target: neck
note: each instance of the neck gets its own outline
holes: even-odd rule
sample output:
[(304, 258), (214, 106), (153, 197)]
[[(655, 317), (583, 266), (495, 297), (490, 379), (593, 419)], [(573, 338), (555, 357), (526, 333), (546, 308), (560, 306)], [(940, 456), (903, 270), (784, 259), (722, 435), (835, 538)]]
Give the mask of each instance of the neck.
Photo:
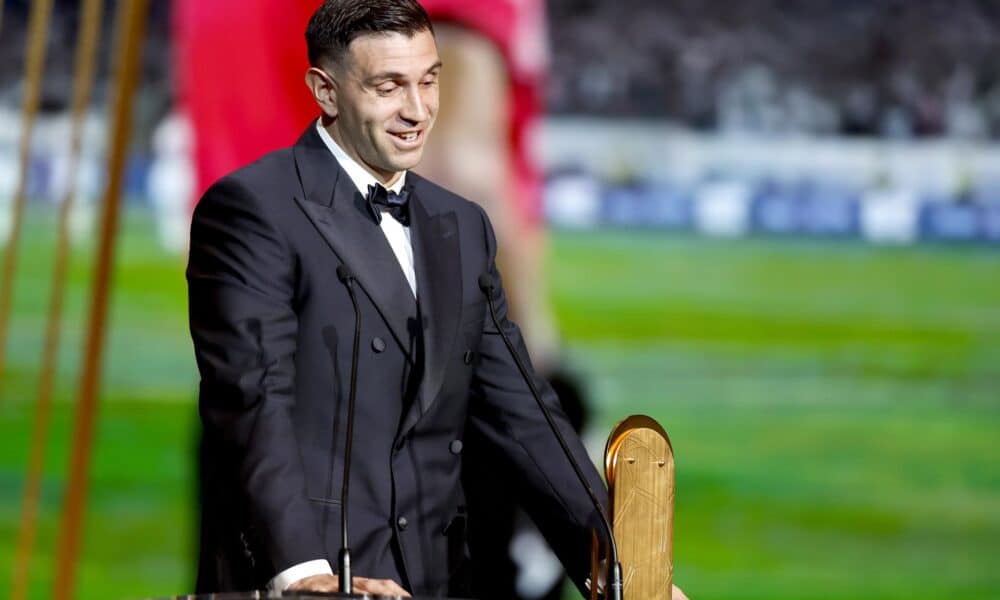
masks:
[(395, 184), (402, 175), (402, 171), (397, 171), (393, 172), (374, 169), (362, 159), (358, 155), (351, 146), (345, 143), (338, 129), (336, 119), (330, 119), (324, 115), (322, 125), (336, 143), (346, 154), (366, 171), (372, 175), (382, 186), (388, 188)]

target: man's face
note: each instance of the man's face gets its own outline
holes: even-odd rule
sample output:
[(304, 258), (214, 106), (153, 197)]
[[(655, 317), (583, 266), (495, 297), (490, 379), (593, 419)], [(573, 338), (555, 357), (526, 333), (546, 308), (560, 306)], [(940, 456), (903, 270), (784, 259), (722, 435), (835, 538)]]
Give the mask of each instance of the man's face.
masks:
[(349, 44), (345, 58), (335, 71), (337, 116), (330, 129), (331, 134), (346, 152), (384, 182), (389, 182), (401, 171), (413, 168), (420, 160), (426, 140), (435, 120), (439, 101), (438, 78), (441, 65), (433, 35), (427, 30), (409, 37), (401, 33), (361, 35)]

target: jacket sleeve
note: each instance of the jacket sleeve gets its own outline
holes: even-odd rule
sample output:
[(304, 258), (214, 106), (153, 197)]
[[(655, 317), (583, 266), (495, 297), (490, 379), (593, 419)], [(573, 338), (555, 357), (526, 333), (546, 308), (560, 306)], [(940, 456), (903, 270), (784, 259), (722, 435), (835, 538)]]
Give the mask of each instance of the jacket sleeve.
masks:
[(211, 187), (199, 203), (193, 217), (188, 270), (190, 328), (201, 378), (199, 408), (206, 438), (226, 456), (227, 478), (237, 483), (233, 496), (241, 505), (232, 508), (246, 512), (253, 538), (260, 544), (273, 574), (304, 561), (326, 558), (317, 524), (306, 498), (303, 469), (292, 423), (294, 392), (297, 318), (293, 309), (295, 258), (279, 229), (269, 221), (254, 195), (238, 182), (229, 177)]
[[(474, 435), (485, 442), (490, 460), (503, 462), (501, 471), (512, 473), (523, 504), (559, 557), (571, 578), (582, 591), (589, 569), (591, 530), (599, 522), (593, 506), (520, 374), (489, 314), (487, 304), (483, 331), (478, 349), (479, 362), (473, 377), (469, 423)], [(487, 217), (482, 215), (488, 257), (487, 272), (499, 294), (495, 302), (498, 321), (525, 363), (536, 386), (575, 458), (603, 506), (607, 507), (607, 490), (577, 434), (573, 429), (551, 387), (533, 372), (519, 328), (507, 318), (507, 303), (495, 263), (496, 240)]]

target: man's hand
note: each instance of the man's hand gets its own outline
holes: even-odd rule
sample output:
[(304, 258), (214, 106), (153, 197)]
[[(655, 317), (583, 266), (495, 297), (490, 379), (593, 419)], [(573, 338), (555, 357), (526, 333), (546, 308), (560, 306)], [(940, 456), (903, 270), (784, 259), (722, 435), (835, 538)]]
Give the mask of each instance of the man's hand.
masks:
[(672, 597), (671, 595), (672, 600), (689, 600), (682, 590), (675, 585), (673, 585), (672, 588)]
[[(394, 581), (386, 579), (372, 579), (360, 577), (352, 577), (353, 592), (377, 595), (391, 595), (407, 597), (412, 596)], [(324, 574), (306, 577), (297, 581), (288, 587), (289, 591), (339, 592), (339, 579), (337, 575), (328, 575)]]

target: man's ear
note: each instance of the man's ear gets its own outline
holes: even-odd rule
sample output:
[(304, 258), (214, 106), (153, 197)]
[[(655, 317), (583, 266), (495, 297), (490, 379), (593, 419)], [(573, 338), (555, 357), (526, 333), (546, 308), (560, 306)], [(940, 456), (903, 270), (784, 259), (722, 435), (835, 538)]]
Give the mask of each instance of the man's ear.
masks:
[(335, 118), (339, 112), (337, 106), (337, 94), (336, 83), (330, 75), (324, 71), (315, 67), (310, 67), (305, 74), (305, 82), (319, 107), (321, 108), (325, 116)]

